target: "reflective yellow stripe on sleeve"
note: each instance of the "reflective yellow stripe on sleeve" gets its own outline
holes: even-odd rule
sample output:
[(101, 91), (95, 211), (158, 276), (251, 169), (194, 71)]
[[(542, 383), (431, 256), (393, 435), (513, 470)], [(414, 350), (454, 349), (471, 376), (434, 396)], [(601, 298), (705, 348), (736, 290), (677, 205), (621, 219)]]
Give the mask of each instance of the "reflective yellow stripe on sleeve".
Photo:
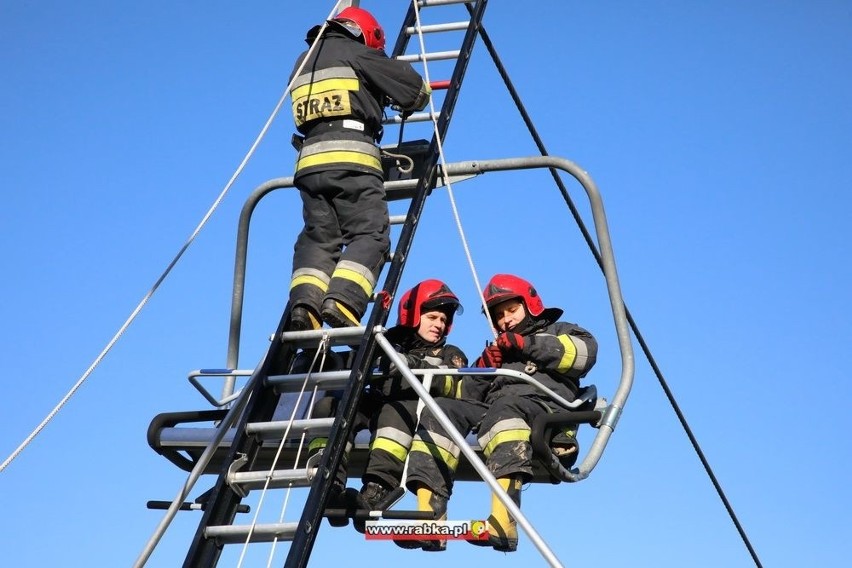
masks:
[(566, 372), (572, 368), (577, 355), (577, 348), (576, 346), (568, 335), (559, 335), (557, 338), (563, 346), (564, 350), (564, 353), (557, 367), (557, 371), (562, 372)]

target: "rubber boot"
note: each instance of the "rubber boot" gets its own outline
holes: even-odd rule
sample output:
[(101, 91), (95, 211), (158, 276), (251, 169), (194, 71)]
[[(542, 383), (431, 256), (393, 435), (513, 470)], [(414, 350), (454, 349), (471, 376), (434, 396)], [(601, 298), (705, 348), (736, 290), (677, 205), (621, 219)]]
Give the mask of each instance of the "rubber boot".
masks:
[[(496, 550), (506, 552), (512, 552), (517, 549), (518, 537), (516, 520), (510, 515), (508, 510), (496, 494), (492, 494), (492, 506), (491, 513), (487, 520), (489, 535), (488, 540), (469, 540), (470, 543), (479, 546), (490, 546)], [(520, 499), (522, 483), (520, 478), (513, 477), (497, 478), (500, 487), (504, 489), (515, 504), (520, 508)]]
[[(429, 488), (424, 485), (420, 485), (416, 490), (416, 494), (418, 505), (418, 511), (427, 511), (433, 513), (435, 520), (440, 520), (442, 521), (447, 519), (447, 505), (448, 499), (436, 494)], [(415, 549), (419, 548), (425, 551), (436, 552), (444, 551), (446, 548), (446, 540), (395, 540), (394, 542), (400, 547), (408, 549)]]

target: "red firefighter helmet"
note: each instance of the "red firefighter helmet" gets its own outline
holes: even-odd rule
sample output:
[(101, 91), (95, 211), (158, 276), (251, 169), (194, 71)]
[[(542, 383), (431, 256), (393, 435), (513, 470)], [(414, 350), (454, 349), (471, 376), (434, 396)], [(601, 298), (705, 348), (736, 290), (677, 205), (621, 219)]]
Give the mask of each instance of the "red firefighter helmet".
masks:
[(366, 10), (356, 7), (350, 7), (344, 9), (331, 20), (330, 23), (337, 23), (348, 28), (347, 24), (352, 23), (360, 32), (360, 36), (367, 47), (383, 50), (385, 46), (385, 35), (383, 29), (375, 18)]
[(560, 308), (545, 308), (543, 302), (535, 288), (531, 283), (517, 276), (508, 274), (497, 274), (490, 279), (483, 291), (483, 296), (489, 311), (498, 304), (507, 300), (514, 299), (521, 299), (530, 315), (537, 318), (542, 317), (555, 322), (563, 313)]
[(463, 314), (463, 309), (458, 298), (444, 282), (434, 279), (429, 279), (421, 282), (403, 294), (398, 307), (398, 325), (417, 329), (420, 323), (420, 316), (422, 312), (434, 310), (446, 311), (448, 317), (446, 333), (450, 334), (454, 313)]

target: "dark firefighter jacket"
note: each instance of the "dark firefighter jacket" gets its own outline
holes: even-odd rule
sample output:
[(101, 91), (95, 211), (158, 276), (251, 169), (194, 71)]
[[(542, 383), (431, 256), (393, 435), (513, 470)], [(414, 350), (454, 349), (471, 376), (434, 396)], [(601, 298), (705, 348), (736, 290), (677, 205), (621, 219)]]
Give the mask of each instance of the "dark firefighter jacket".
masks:
[[(468, 365), (467, 357), (458, 347), (446, 343), (446, 338), (442, 338), (437, 344), (431, 344), (424, 341), (412, 327), (396, 326), (386, 331), (386, 338), (403, 357), (412, 369), (464, 368)], [(387, 398), (394, 399), (416, 399), (417, 395), (390, 361), (385, 357), (380, 357), (378, 365), (381, 376), (374, 379), (370, 384), (371, 391), (378, 393)], [(461, 377), (436, 374), (432, 378), (430, 394), (444, 397), (461, 398)]]
[[(597, 343), (591, 333), (575, 324), (560, 321), (551, 323), (544, 320), (537, 320), (529, 331), (523, 333), (525, 345), (522, 352), (503, 353), (502, 368), (523, 372), (527, 374), (569, 401), (576, 399), (579, 388), (579, 380), (588, 373), (596, 361), (597, 351)], [(489, 404), (499, 397), (509, 395), (548, 398), (539, 389), (515, 377), (495, 377), (491, 382), (477, 381), (479, 399)], [(528, 363), (532, 363), (536, 369), (532, 373), (527, 368)]]
[[(369, 48), (342, 32), (328, 28), (291, 88), (292, 110), (297, 130), (305, 137), (297, 159), (296, 176), (329, 169), (341, 169), (382, 175), (379, 148), (374, 144), (381, 138), (383, 110), (387, 104), (393, 103), (405, 111), (421, 110), (428, 101), (431, 89), (409, 63), (389, 58), (383, 51)], [(291, 75), (291, 80), (309, 52), (305, 51), (298, 59)]]

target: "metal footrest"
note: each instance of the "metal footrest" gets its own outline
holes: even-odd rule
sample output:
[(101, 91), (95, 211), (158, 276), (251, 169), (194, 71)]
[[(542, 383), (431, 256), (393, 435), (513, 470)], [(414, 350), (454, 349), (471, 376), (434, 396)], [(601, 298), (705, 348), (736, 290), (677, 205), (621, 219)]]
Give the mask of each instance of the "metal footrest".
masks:
[(294, 392), (299, 392), (304, 387), (305, 391), (309, 391), (315, 387), (327, 390), (338, 390), (345, 387), (352, 371), (344, 369), (339, 371), (316, 372), (311, 374), (306, 378), (306, 374), (276, 375), (267, 377), (267, 384), (273, 386), (277, 393)]
[(261, 524), (253, 526), (245, 525), (235, 525), (209, 526), (204, 530), (204, 534), (207, 539), (215, 540), (218, 544), (240, 544), (248, 541), (254, 543), (260, 542), (287, 541), (292, 541), (299, 523), (290, 522), (288, 523), (281, 523)]
[(279, 340), (284, 343), (289, 343), (295, 347), (305, 349), (315, 349), (319, 343), (323, 338), (327, 338), (331, 346), (340, 345), (359, 345), (366, 331), (364, 326), (350, 327), (301, 331), (290, 331), (281, 333)]
[(246, 432), (251, 435), (257, 435), (258, 438), (264, 441), (275, 439), (279, 439), (287, 432), (289, 438), (300, 436), (302, 433), (316, 435), (327, 433), (333, 424), (334, 418), (299, 419), (291, 421), (287, 420), (283, 420), (267, 422), (252, 423), (246, 424)]

